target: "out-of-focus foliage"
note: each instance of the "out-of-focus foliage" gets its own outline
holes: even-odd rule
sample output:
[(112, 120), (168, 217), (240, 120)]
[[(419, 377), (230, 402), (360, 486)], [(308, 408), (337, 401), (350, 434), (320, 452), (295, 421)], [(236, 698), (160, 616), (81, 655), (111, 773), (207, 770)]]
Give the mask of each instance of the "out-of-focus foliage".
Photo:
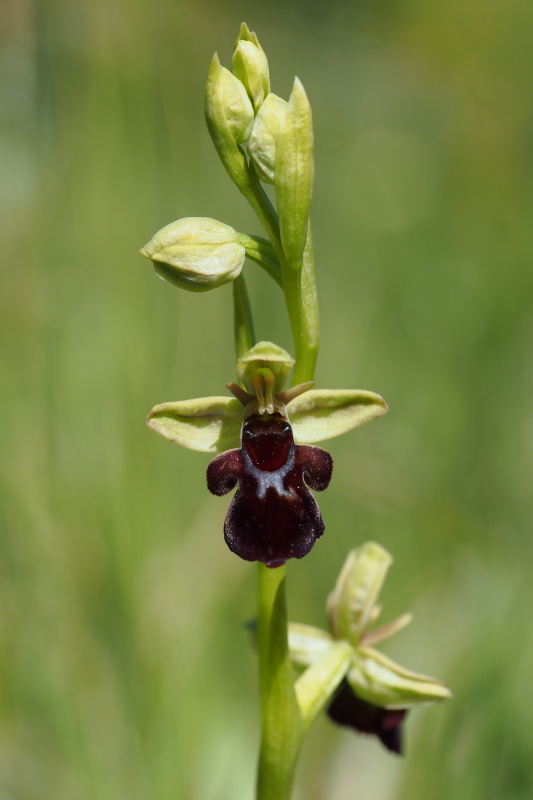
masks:
[[(242, 624), (254, 612), (254, 569), (228, 552), (221, 536), (224, 510), (205, 490), (206, 456), (175, 449), (144, 428), (144, 416), (156, 402), (221, 393), (234, 376), (231, 287), (196, 296), (157, 280), (138, 250), (161, 226), (183, 216), (210, 216), (257, 235), (253, 216), (219, 164), (203, 122), (203, 86), (214, 49), (228, 66), (242, 18), (258, 33), (269, 58), (273, 91), (287, 99), (294, 73), (303, 80), (314, 111), (317, 175), (313, 215), (322, 322), (318, 383), (377, 390), (390, 405), (389, 416), (330, 444), (336, 465), (331, 488), (320, 503), (328, 529), (309, 558), (289, 566), (291, 618), (322, 626), (325, 600), (348, 550), (370, 538), (395, 554), (382, 619), (411, 607), (417, 622), (387, 646), (391, 657), (445, 679), (456, 698), (444, 706), (418, 710), (407, 721), (407, 756), (399, 762), (373, 743), (317, 722), (303, 752), (297, 796), (306, 800), (370, 797), (382, 800), (530, 800), (533, 786), (531, 587), (531, 473), (533, 466), (533, 309), (531, 4), (523, 0), (478, 4), (473, 0), (303, 3), (183, 2), (172, 0), (5, 0), (2, 6), (1, 107), (0, 444), (0, 795), (21, 800), (218, 800), (251, 798), (257, 742), (255, 659)], [(256, 266), (245, 265), (260, 337), (293, 349), (278, 289)]]

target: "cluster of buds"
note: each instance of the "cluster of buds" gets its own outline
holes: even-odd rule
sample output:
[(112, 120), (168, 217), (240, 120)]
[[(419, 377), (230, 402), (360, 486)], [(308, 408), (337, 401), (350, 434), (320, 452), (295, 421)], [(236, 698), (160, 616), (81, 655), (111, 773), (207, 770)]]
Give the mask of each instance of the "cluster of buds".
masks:
[[(231, 71), (221, 65), (216, 53), (213, 58), (208, 75), (206, 90), (206, 122), (217, 152), (232, 180), (245, 195), (254, 182), (261, 181), (275, 186), (281, 243), (285, 260), (296, 269), (301, 266), (307, 238), (313, 179), (313, 136), (310, 104), (300, 81), (296, 78), (288, 102), (271, 92), (267, 58), (255, 34), (243, 22), (234, 50)], [(246, 256), (255, 261), (275, 277), (279, 275), (280, 265), (270, 243), (264, 239), (240, 233), (229, 226), (210, 218), (187, 217), (161, 228), (140, 252), (153, 262), (156, 273), (162, 278), (182, 288), (194, 291), (205, 291), (235, 280), (240, 275)]]

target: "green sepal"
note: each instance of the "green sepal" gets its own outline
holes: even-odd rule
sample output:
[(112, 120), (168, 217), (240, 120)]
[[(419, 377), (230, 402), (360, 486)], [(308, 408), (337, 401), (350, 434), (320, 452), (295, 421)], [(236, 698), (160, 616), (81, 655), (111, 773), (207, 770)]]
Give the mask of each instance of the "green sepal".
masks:
[(309, 214), (312, 195), (314, 172), (313, 149), (313, 134), (311, 108), (304, 89), (299, 79), (295, 78), (285, 117), (280, 127), (277, 142), (274, 176), (282, 246), (287, 263), (290, 269), (301, 270), (303, 262), (303, 255), (307, 237)]
[(353, 660), (353, 650), (347, 642), (339, 641), (333, 643), (322, 657), (306, 669), (304, 673), (296, 680), (295, 689), (303, 725), (306, 729), (313, 721), (317, 715), (331, 699), (334, 693), (349, 670)]
[(327, 607), (331, 630), (334, 638), (345, 639), (356, 647), (360, 637), (370, 622), (372, 611), (388, 570), (393, 560), (391, 555), (377, 543), (369, 542), (349, 552), (334, 589), (328, 599)]
[(206, 87), (205, 110), (207, 126), (216, 149), (223, 164), (234, 183), (241, 189), (248, 187), (249, 181), (246, 156), (238, 144), (248, 141), (254, 118), (253, 107), (243, 84), (228, 70), (221, 65), (216, 52), (210, 66)]
[(307, 667), (320, 661), (328, 652), (335, 643), (333, 637), (326, 632), (313, 626), (297, 623), (289, 622), (288, 629), (288, 639), (291, 658), (294, 664), (303, 667)]
[(239, 446), (242, 420), (242, 406), (237, 399), (221, 396), (215, 396), (188, 400), (163, 403), (155, 406), (150, 412), (147, 418), (147, 425), (168, 440), (192, 450), (211, 453), (222, 452)]
[(269, 184), (275, 184), (275, 171), (277, 144), (280, 128), (286, 116), (288, 106), (287, 102), (271, 92), (264, 101), (255, 118), (248, 144), (248, 151), (252, 159), (258, 174), (262, 181)]
[(326, 390), (310, 390), (289, 403), (287, 409), (296, 441), (302, 444), (309, 444), (329, 439), (347, 432), (385, 414), (388, 410), (388, 406), (381, 396), (370, 391), (358, 390)]
[(405, 669), (379, 652), (370, 648), (358, 648), (353, 659), (353, 664), (347, 676), (347, 680), (357, 696), (375, 705), (391, 709), (408, 707), (448, 699), (452, 696), (450, 690), (440, 681)]
[(252, 380), (257, 371), (267, 369), (271, 371), (274, 377), (273, 394), (281, 391), (294, 364), (294, 359), (282, 348), (270, 342), (262, 341), (254, 346), (237, 361), (237, 373), (246, 388), (250, 393), (255, 394)]

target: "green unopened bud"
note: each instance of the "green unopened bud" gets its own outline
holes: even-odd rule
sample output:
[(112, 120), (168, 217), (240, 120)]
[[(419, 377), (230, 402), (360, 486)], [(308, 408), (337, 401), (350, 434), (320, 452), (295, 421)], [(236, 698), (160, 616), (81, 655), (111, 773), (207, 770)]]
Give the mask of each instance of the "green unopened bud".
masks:
[(242, 23), (240, 33), (236, 43), (236, 47), (233, 55), (232, 68), (235, 75), (244, 85), (256, 111), (258, 110), (270, 90), (268, 61), (255, 33), (250, 31), (244, 22)]
[(204, 291), (215, 288), (234, 279), (240, 274), (245, 258), (245, 248), (238, 240), (238, 235), (234, 229), (216, 220), (209, 218), (187, 217), (172, 223), (161, 229), (140, 252), (147, 258), (152, 260), (156, 273), (162, 278), (181, 288), (193, 291)]
[(254, 376), (262, 370), (267, 370), (273, 375), (273, 383), (270, 389), (272, 394), (275, 394), (283, 389), (289, 374), (294, 364), (294, 360), (285, 350), (270, 342), (263, 341), (258, 343), (240, 358), (237, 363), (237, 373), (247, 390), (255, 395)]
[(274, 184), (277, 143), (280, 129), (287, 113), (287, 102), (271, 92), (264, 101), (256, 116), (248, 144), (248, 150), (260, 177), (265, 183)]
[(212, 60), (207, 80), (205, 109), (207, 125), (215, 147), (223, 164), (233, 181), (240, 187), (246, 186), (248, 182), (246, 158), (239, 144), (246, 142), (249, 138), (254, 118), (253, 108), (243, 83), (228, 70), (220, 65), (217, 53)]
[(308, 232), (308, 225), (314, 175), (312, 118), (310, 105), (304, 89), (300, 81), (295, 79), (286, 114), (280, 129), (277, 141), (275, 171), (275, 182), (282, 246), (289, 267), (296, 270), (301, 269), (304, 250)]

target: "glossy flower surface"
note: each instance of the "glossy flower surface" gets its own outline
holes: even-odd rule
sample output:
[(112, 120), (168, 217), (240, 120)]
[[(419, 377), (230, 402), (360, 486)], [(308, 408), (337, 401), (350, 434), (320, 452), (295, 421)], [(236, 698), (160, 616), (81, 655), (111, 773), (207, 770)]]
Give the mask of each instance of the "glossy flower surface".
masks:
[(214, 495), (223, 495), (238, 485), (237, 491), (229, 507), (224, 526), (225, 540), (231, 550), (245, 560), (261, 561), (270, 567), (278, 567), (290, 558), (301, 558), (307, 554), (325, 529), (319, 508), (308, 487), (316, 491), (327, 489), (331, 478), (333, 463), (330, 454), (318, 447), (295, 444), (291, 425), (281, 413), (268, 414), (252, 414), (242, 425), (241, 448), (222, 453), (210, 463), (207, 472), (207, 486)]

